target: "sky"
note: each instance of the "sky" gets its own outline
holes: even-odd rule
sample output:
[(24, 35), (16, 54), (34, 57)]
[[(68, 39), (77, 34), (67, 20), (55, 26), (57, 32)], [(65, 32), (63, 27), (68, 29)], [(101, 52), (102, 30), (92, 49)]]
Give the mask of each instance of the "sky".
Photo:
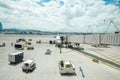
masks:
[[(4, 29), (5, 28), (10, 28), (25, 29), (29, 29), (45, 31), (51, 31), (70, 32), (94, 32), (92, 33), (99, 32), (113, 32), (117, 31), (117, 30), (114, 25), (115, 24), (110, 24), (110, 21), (113, 21), (120, 31), (120, 0), (0, 0), (0, 21), (2, 24)], [(107, 31), (106, 30), (109, 25), (109, 27)]]

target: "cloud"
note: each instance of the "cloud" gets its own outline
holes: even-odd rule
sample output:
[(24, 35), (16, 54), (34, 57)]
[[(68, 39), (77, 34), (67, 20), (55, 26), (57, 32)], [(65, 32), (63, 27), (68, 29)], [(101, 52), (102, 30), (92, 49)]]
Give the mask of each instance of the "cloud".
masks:
[(8, 9), (11, 9), (11, 7), (7, 4), (3, 2), (0, 1), (0, 7)]
[[(115, 25), (120, 25), (120, 19), (119, 21), (120, 13), (120, 8), (119, 8), (115, 5), (111, 4), (107, 4), (102, 0), (62, 0), (3, 0), (5, 1), (0, 1), (0, 22), (2, 22), (4, 26), (4, 28), (18, 28), (29, 29), (33, 29), (49, 31), (63, 31), (70, 32), (68, 31), (77, 32), (86, 32), (89, 26), (91, 26), (92, 29), (96, 29), (96, 31), (103, 32), (104, 26), (108, 26), (106, 25), (112, 20), (117, 24)], [(106, 20), (106, 24), (104, 24), (104, 20)], [(97, 29), (94, 27), (97, 26)]]

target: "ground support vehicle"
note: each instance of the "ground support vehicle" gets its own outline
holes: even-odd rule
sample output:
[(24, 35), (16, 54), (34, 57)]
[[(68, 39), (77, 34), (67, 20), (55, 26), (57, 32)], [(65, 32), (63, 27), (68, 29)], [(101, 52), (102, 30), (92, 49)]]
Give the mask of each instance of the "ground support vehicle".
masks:
[(71, 61), (65, 61), (61, 60), (60, 62), (59, 60), (59, 70), (60, 74), (75, 74), (75, 68)]
[(33, 59), (29, 59), (25, 61), (22, 67), (22, 71), (26, 72), (27, 73), (32, 71), (36, 68), (36, 64), (34, 60)]
[(51, 54), (51, 50), (47, 49), (48, 50), (44, 53), (47, 54)]
[(27, 50), (34, 50), (34, 47), (33, 46), (29, 46), (28, 45)]
[(10, 63), (11, 64), (15, 64), (23, 61), (24, 56), (24, 52), (14, 52), (16, 53), (12, 53), (8, 54), (8, 59)]
[(24, 48), (23, 44), (15, 43), (17, 44), (14, 44), (15, 49), (20, 50), (24, 50)]

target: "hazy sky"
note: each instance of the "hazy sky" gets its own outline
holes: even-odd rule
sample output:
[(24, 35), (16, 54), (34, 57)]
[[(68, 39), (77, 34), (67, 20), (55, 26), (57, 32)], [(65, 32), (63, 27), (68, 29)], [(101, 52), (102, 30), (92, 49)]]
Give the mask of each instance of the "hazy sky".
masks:
[[(89, 31), (98, 32), (103, 32), (108, 25), (112, 19), (119, 29), (120, 31), (120, 0), (0, 0), (0, 22), (2, 22), (4, 28), (11, 28), (26, 29), (30, 29), (46, 31), (54, 31), (79, 32), (91, 32)], [(111, 24), (109, 30), (108, 28), (108, 32), (112, 32), (116, 31), (116, 30), (113, 24)]]

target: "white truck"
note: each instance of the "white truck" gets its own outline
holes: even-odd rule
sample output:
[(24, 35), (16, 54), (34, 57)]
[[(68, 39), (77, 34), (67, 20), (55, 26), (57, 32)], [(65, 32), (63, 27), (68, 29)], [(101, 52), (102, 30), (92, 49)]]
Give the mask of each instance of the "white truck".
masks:
[(60, 62), (59, 60), (59, 68), (60, 74), (75, 74), (75, 68), (71, 61), (65, 61), (61, 60)]
[(32, 71), (36, 68), (36, 64), (33, 59), (27, 59), (29, 60), (25, 61), (22, 67), (22, 70), (27, 73)]
[(11, 64), (15, 64), (19, 62), (23, 61), (24, 56), (24, 52), (14, 52), (16, 53), (12, 53), (8, 54), (8, 59), (10, 63)]

